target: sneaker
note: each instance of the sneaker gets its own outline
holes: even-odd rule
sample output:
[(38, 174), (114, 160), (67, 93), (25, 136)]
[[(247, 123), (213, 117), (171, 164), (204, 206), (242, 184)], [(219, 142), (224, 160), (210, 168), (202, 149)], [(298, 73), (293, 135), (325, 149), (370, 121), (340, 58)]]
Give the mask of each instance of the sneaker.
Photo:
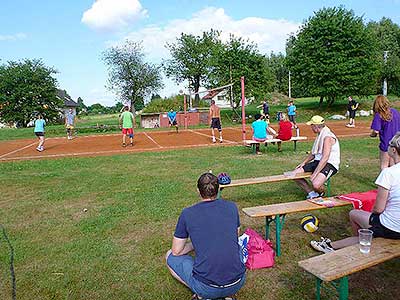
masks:
[(348, 128), (349, 127), (354, 128), (356, 126), (353, 124), (349, 124)]
[(123, 142), (122, 147), (126, 147), (126, 144), (124, 143)]
[(212, 140), (213, 143), (216, 143), (216, 139), (214, 137)]
[(223, 143), (223, 140), (221, 139), (218, 141), (221, 143)]
[(306, 200), (308, 199), (312, 199), (315, 198), (320, 197), (320, 194), (314, 191), (312, 191), (307, 195)]
[(40, 152), (41, 150), (42, 152), (41, 148), (42, 147), (37, 147), (36, 150)]
[(327, 253), (335, 251), (332, 247), (328, 245), (329, 243), (330, 245), (331, 241), (330, 239), (321, 237), (321, 241), (311, 241), (310, 244), (315, 250), (325, 253)]

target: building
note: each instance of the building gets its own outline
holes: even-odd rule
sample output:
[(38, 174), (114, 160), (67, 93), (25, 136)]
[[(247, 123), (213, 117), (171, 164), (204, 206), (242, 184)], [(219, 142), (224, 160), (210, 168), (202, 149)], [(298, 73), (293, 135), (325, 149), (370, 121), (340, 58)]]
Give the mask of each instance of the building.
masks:
[(229, 99), (229, 93), (228, 95), (229, 90), (227, 89), (223, 89), (225, 90), (216, 90), (208, 92), (202, 99), (203, 100), (209, 101), (214, 100), (216, 105), (220, 107), (221, 108), (231, 108), (231, 105)]
[(74, 101), (72, 99), (65, 90), (58, 89), (56, 97), (64, 101), (64, 106), (62, 110), (62, 112), (65, 116), (65, 113), (70, 109), (72, 109), (74, 114), (75, 114), (76, 116), (77, 112), (76, 110), (79, 105)]

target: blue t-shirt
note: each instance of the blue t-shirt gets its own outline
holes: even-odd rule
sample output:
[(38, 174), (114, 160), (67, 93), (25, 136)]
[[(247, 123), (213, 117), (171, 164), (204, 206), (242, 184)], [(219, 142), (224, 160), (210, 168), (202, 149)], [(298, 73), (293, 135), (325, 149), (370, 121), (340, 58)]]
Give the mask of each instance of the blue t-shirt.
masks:
[(37, 119), (34, 124), (35, 124), (34, 132), (45, 132), (45, 127), (46, 123), (44, 119)]
[(296, 115), (296, 106), (294, 105), (290, 105), (289, 107), (288, 105), (287, 112), (288, 110), (288, 115)]
[(168, 112), (168, 117), (170, 121), (174, 121), (176, 118), (176, 114), (178, 114), (174, 111), (172, 112)]
[(237, 229), (240, 225), (239, 214), (235, 203), (220, 199), (210, 201), (202, 201), (183, 210), (178, 220), (175, 231), (174, 236), (181, 239), (190, 238), (195, 250), (193, 273), (194, 278), (206, 284), (226, 285), (235, 281), (242, 277), (245, 272), (245, 268), (240, 258)]
[(253, 136), (256, 138), (261, 139), (266, 139), (267, 135), (267, 129), (268, 125), (265, 121), (261, 120), (257, 120), (252, 123), (253, 132)]

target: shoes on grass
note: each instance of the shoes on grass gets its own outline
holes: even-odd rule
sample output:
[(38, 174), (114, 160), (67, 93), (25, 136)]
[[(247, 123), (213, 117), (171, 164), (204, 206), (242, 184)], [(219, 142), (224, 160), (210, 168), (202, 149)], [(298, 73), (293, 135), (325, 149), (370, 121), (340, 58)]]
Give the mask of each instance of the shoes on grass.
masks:
[(331, 240), (327, 238), (321, 237), (321, 241), (311, 241), (310, 244), (315, 250), (325, 253), (333, 252), (335, 250), (329, 245), (331, 242)]
[(312, 192), (309, 192), (306, 198), (306, 199), (310, 199), (317, 198), (321, 196), (320, 194), (314, 191), (310, 191)]

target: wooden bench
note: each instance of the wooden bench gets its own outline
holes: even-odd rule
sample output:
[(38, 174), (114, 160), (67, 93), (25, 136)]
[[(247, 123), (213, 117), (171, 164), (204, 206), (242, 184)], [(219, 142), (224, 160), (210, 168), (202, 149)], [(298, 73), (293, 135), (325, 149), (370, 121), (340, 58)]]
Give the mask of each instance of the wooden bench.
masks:
[(247, 146), (251, 146), (253, 154), (256, 154), (256, 145), (260, 145), (262, 143), (266, 144), (264, 145), (266, 146), (271, 143), (275, 143), (280, 142), (284, 143), (287, 142), (294, 142), (294, 151), (296, 151), (297, 147), (297, 141), (306, 140), (307, 140), (307, 137), (303, 136), (296, 136), (294, 137), (293, 137), (289, 140), (283, 141), (279, 139), (276, 138), (272, 139), (268, 139), (263, 142), (260, 142), (252, 140), (244, 140), (244, 144)]
[[(322, 281), (331, 284), (336, 288), (340, 300), (348, 299), (348, 276), (354, 273), (368, 268), (396, 257), (400, 257), (400, 240), (393, 240), (380, 238), (376, 238), (372, 240), (370, 253), (364, 254), (360, 252), (358, 244), (347, 247), (328, 253), (316, 256), (299, 262), (298, 265), (310, 273), (317, 277), (316, 294), (316, 299), (320, 299), (321, 293)], [(379, 295), (371, 295), (371, 299), (376, 297), (379, 298)]]
[[(316, 204), (306, 200), (302, 201), (298, 201), (285, 203), (281, 203), (268, 205), (244, 208), (242, 210), (246, 215), (253, 218), (266, 217), (265, 236), (267, 240), (269, 237), (269, 229), (270, 223), (274, 222), (276, 227), (276, 242), (275, 240), (276, 248), (276, 253), (279, 257), (281, 253), (281, 244), (280, 242), (281, 232), (283, 228), (285, 217), (287, 214), (294, 213), (310, 211), (324, 209), (328, 207)], [(340, 200), (336, 198), (332, 197), (327, 197), (323, 200), (329, 200), (333, 202), (335, 207), (351, 205), (351, 202), (347, 201)]]
[[(312, 173), (310, 172), (306, 172), (304, 173), (300, 173), (295, 176), (287, 176), (283, 174), (252, 178), (248, 178), (242, 179), (232, 180), (230, 184), (224, 185), (220, 185), (219, 196), (221, 195), (221, 191), (226, 188), (242, 186), (249, 185), (265, 183), (269, 183), (285, 181), (289, 180), (302, 179), (308, 178), (310, 177)], [(326, 181), (327, 191), (327, 196), (331, 196), (331, 189), (330, 178)]]

